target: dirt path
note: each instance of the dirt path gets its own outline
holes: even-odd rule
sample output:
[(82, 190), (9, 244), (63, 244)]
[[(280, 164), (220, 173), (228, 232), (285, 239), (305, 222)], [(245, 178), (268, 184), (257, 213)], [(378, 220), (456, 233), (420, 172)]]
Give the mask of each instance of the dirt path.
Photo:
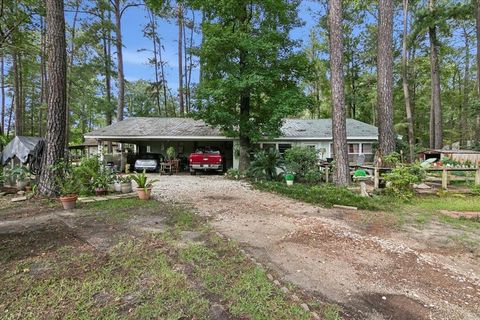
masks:
[(360, 228), (348, 218), (352, 215), (364, 214), (322, 208), (302, 203), (279, 196), (254, 190), (246, 183), (228, 180), (217, 176), (163, 176), (154, 188), (155, 195), (161, 199), (174, 202), (182, 202), (195, 208), (199, 214), (211, 217), (213, 226), (219, 231), (239, 242), (261, 262), (277, 273), (279, 277), (318, 297), (320, 301), (337, 303), (343, 307), (345, 318), (364, 319), (477, 319), (480, 312), (480, 268), (477, 257), (470, 253), (458, 251), (455, 246), (445, 246), (445, 240), (457, 231), (437, 229), (433, 226), (418, 230), (392, 231), (379, 233)]

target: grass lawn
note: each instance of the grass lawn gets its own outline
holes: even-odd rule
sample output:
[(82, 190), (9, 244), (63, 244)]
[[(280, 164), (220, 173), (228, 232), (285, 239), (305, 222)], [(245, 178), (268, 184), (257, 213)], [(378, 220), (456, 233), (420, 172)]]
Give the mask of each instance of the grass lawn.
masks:
[(260, 190), (277, 193), (294, 199), (321, 206), (328, 208), (335, 204), (353, 206), (370, 211), (382, 211), (378, 213), (366, 212), (361, 223), (374, 225), (375, 221), (362, 221), (365, 220), (383, 220), (383, 224), (398, 227), (410, 221), (421, 224), (431, 221), (432, 219), (458, 227), (466, 227), (476, 229), (480, 229), (480, 221), (476, 219), (453, 218), (442, 213), (441, 210), (456, 211), (469, 211), (480, 212), (480, 196), (453, 194), (446, 193), (439, 195), (426, 195), (413, 197), (409, 202), (392, 196), (374, 195), (373, 197), (365, 198), (345, 188), (337, 188), (331, 185), (309, 185), (296, 183), (292, 186), (288, 186), (283, 182), (258, 182), (253, 185)]
[[(68, 225), (60, 221), (52, 222), (27, 230), (0, 230), (0, 314), (2, 319), (246, 319), (310, 319), (310, 315), (286, 295), (268, 279), (264, 270), (258, 267), (242, 254), (235, 244), (216, 235), (203, 220), (185, 209), (167, 206), (156, 201), (141, 201), (134, 199), (122, 199), (85, 204), (76, 210), (76, 217), (69, 217)], [(140, 217), (146, 221), (152, 217), (164, 217), (165, 225), (162, 232), (154, 233), (140, 232), (130, 225)], [(106, 235), (118, 236), (118, 241), (107, 250), (98, 250), (84, 239), (86, 233), (93, 238)], [(95, 233), (97, 224), (102, 227)]]

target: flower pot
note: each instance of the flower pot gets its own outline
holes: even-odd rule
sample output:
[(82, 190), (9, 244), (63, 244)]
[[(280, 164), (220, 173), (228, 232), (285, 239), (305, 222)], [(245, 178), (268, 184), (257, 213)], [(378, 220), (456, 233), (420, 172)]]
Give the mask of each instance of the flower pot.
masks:
[(121, 183), (117, 182), (115, 182), (114, 185), (114, 190), (115, 192), (119, 192), (123, 191), (121, 189)]
[(26, 186), (28, 185), (28, 180), (17, 180), (16, 182), (16, 186), (18, 190), (22, 190), (24, 191)]
[(151, 188), (146, 188), (148, 189), (142, 188), (137, 188), (137, 193), (140, 200), (150, 200)]
[(70, 210), (75, 208), (76, 207), (77, 195), (68, 195), (66, 196), (62, 196), (61, 195), (60, 200), (65, 210)]
[(291, 180), (286, 180), (287, 185), (289, 186), (293, 185), (293, 182), (295, 181)]
[(27, 192), (31, 192), (32, 191), (32, 187), (27, 185), (25, 188), (26, 193)]
[(132, 186), (131, 182), (127, 183), (121, 183), (121, 192), (124, 193), (128, 193), (132, 192)]
[(96, 188), (95, 190), (96, 196), (105, 196), (107, 193), (107, 189), (103, 188)]

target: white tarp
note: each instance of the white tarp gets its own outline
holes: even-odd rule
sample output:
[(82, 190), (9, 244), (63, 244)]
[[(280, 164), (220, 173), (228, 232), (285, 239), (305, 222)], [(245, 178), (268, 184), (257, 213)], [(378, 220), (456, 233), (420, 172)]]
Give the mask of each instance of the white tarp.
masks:
[(43, 138), (39, 137), (20, 136), (16, 136), (4, 149), (1, 155), (1, 164), (4, 165), (10, 160), (15, 157), (19, 159), (22, 163), (26, 163), (30, 155), (34, 155), (36, 149), (40, 142), (44, 140)]

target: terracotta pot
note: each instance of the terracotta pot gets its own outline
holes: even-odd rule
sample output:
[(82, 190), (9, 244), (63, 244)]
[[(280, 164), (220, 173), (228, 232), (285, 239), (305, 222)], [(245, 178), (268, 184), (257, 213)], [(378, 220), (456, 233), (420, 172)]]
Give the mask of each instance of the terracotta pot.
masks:
[(32, 187), (30, 186), (26, 186), (25, 189), (26, 192), (31, 192), (32, 191)]
[(149, 200), (150, 198), (151, 192), (151, 188), (146, 188), (148, 189), (142, 188), (137, 188), (137, 193), (140, 200)]
[(96, 188), (95, 190), (96, 196), (103, 196), (107, 194), (107, 189), (103, 188)]
[(61, 195), (60, 200), (65, 210), (70, 210), (75, 208), (76, 207), (76, 203), (78, 196), (76, 195), (69, 195), (67, 196), (62, 196)]
[(128, 183), (121, 183), (121, 192), (124, 193), (128, 193), (132, 192), (132, 183), (130, 182)]

